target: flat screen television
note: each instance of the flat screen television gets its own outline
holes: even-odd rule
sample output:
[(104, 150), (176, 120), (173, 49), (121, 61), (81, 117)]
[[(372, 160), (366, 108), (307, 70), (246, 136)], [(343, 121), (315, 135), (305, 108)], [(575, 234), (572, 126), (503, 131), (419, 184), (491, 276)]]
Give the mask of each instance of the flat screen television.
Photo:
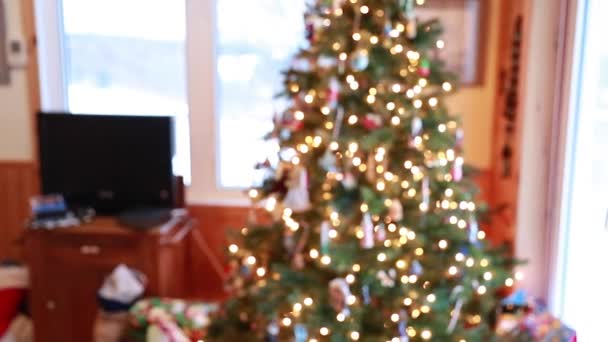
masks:
[(172, 162), (174, 153), (173, 118), (166, 116), (78, 115), (66, 113), (40, 113), (38, 117), (40, 162), (42, 190), (44, 194), (62, 194), (71, 208), (92, 208), (101, 214), (115, 214), (130, 210), (162, 208), (171, 208), (174, 202), (173, 190), (174, 180)]

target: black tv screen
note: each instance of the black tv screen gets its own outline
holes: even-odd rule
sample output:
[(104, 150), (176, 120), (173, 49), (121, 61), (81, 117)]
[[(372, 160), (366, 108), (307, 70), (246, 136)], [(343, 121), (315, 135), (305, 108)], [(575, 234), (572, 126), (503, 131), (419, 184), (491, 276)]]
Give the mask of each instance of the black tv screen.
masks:
[(73, 208), (93, 208), (100, 214), (113, 214), (127, 210), (145, 208), (167, 208), (173, 206), (173, 178), (172, 161), (174, 153), (173, 142), (173, 121), (171, 117), (155, 116), (76, 115), (64, 113), (41, 113), (38, 117), (42, 192), (46, 194), (63, 194), (69, 206)]

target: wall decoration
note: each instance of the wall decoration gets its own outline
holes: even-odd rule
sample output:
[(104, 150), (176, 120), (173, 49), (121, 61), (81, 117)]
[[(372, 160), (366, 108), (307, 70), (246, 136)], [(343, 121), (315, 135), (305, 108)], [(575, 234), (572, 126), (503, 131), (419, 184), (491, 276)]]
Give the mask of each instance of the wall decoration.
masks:
[(489, 1), (481, 0), (426, 0), (422, 6), (418, 7), (417, 12), (419, 19), (423, 21), (434, 19), (439, 19), (444, 28), (443, 41), (438, 43), (443, 47), (438, 50), (439, 58), (446, 61), (448, 69), (458, 73), (462, 85), (469, 86), (482, 85), (486, 63), (486, 40)]
[(7, 58), (7, 29), (7, 20), (4, 2), (3, 0), (0, 0), (0, 85), (5, 85), (9, 83), (9, 68)]

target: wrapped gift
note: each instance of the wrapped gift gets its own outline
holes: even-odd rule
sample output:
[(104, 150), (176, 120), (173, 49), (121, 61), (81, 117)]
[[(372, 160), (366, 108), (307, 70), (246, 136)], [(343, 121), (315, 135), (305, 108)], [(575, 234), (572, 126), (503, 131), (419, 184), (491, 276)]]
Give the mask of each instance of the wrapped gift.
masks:
[(209, 315), (218, 309), (216, 305), (197, 302), (190, 302), (177, 299), (155, 298), (138, 301), (132, 308), (130, 312), (130, 318), (132, 327), (139, 332), (146, 332), (150, 333), (150, 327), (153, 326), (152, 332), (158, 333), (160, 331), (165, 333), (173, 331), (178, 328), (182, 334), (192, 341), (197, 341), (204, 337), (206, 329), (210, 322)]
[(558, 319), (553, 316), (546, 310), (546, 306), (541, 301), (536, 301), (523, 290), (518, 290), (504, 300), (503, 299), (501, 311), (498, 317), (496, 332), (500, 336), (504, 337), (504, 341), (520, 341), (522, 340), (550, 342), (576, 342), (577, 340), (575, 331), (566, 326)]

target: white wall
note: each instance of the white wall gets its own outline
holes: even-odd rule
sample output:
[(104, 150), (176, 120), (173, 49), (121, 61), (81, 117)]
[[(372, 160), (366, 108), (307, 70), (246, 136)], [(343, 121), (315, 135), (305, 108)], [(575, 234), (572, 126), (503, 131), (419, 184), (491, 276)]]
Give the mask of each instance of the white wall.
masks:
[[(31, 160), (33, 156), (31, 116), (29, 107), (28, 94), (28, 85), (26, 69), (16, 69), (11, 71), (10, 80), (10, 85), (6, 86), (0, 85), (0, 160), (9, 160), (14, 161)], [(22, 28), (20, 0), (4, 0), (7, 12), (6, 17), (9, 32), (21, 32)]]

